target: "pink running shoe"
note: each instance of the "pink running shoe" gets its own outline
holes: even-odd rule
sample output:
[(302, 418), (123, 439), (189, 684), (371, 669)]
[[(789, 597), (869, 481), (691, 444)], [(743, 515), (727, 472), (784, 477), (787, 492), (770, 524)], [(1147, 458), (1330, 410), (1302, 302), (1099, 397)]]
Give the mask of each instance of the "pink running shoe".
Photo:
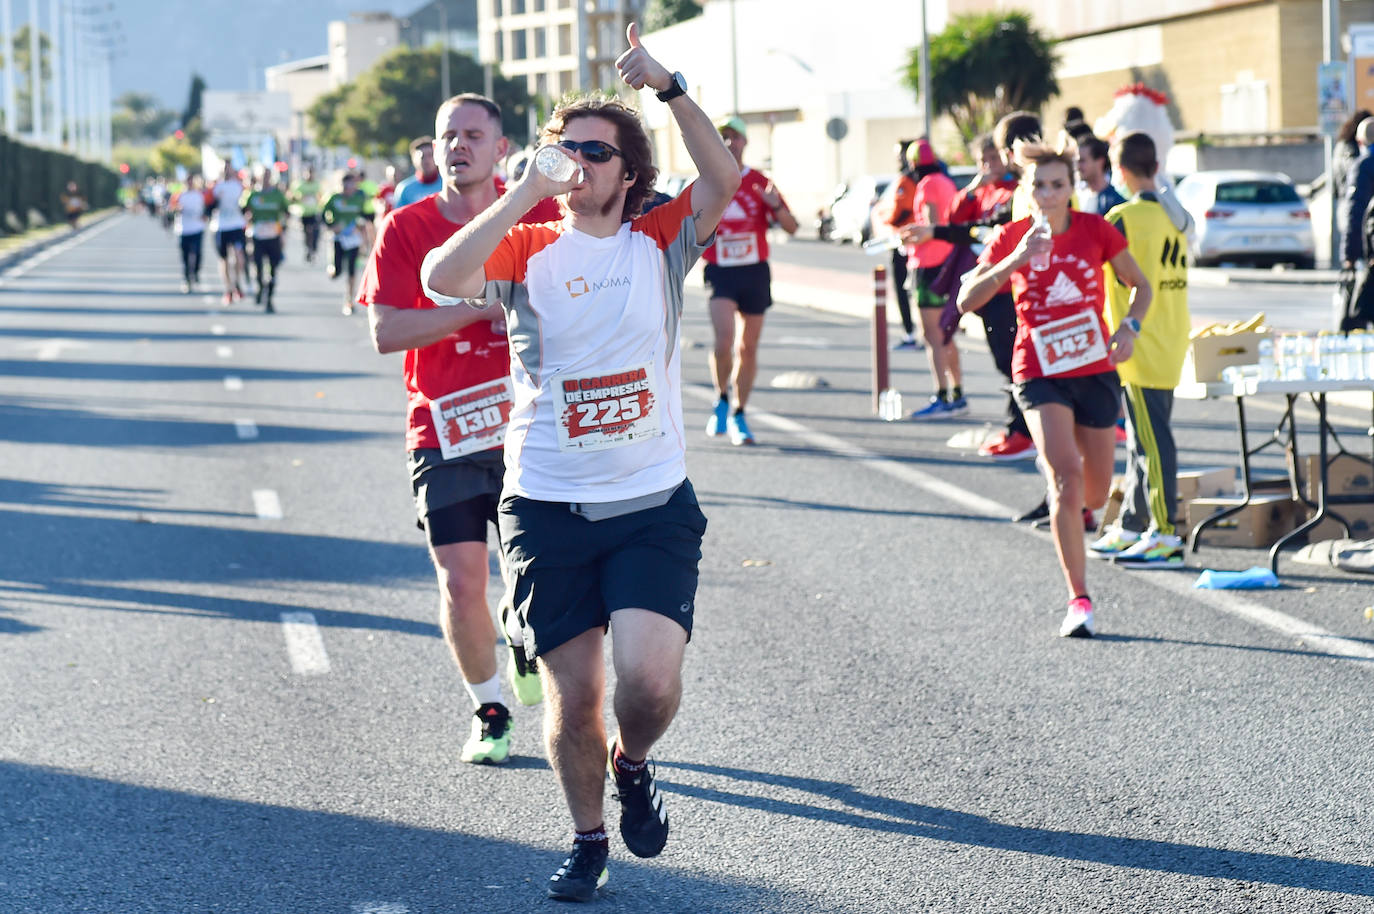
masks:
[(1060, 626), (1059, 635), (1063, 637), (1090, 638), (1094, 636), (1093, 605), (1088, 596), (1081, 596), (1071, 599), (1068, 603), (1067, 612)]

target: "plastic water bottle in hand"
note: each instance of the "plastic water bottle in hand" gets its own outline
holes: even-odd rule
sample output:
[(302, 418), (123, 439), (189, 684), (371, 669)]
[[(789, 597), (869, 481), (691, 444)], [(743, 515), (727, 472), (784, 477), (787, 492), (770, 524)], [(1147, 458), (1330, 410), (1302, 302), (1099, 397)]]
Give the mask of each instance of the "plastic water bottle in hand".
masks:
[(894, 234), (886, 237), (872, 239), (862, 245), (863, 253), (870, 256), (881, 254), (902, 247), (902, 242), (900, 236)]
[(581, 167), (568, 155), (556, 146), (546, 146), (541, 148), (536, 152), (534, 162), (536, 167), (545, 177), (561, 183), (570, 180), (576, 174), (581, 181)]
[[(1048, 222), (1042, 214), (1037, 214), (1034, 218), (1030, 231), (1034, 237), (1039, 237), (1048, 239), (1052, 238), (1052, 231)], [(1030, 261), (1030, 271), (1037, 272), (1047, 270), (1050, 265), (1050, 252), (1047, 251), (1041, 254), (1033, 254)]]

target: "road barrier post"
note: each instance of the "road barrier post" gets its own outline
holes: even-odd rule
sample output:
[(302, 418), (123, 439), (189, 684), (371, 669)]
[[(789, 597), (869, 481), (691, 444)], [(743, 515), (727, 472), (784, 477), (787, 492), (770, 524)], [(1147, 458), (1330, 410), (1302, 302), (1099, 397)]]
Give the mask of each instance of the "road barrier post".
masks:
[(887, 272), (885, 266), (879, 265), (874, 268), (874, 306), (872, 339), (873, 401), (872, 408), (875, 415), (880, 413), (880, 402), (883, 392), (889, 388), (889, 357), (886, 310), (887, 282)]

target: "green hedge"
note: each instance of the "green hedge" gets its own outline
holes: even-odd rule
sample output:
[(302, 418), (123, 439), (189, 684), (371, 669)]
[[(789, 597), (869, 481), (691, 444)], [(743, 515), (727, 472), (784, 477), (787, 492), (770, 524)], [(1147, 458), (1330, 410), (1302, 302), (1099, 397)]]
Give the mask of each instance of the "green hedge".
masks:
[(116, 206), (119, 177), (112, 169), (100, 164), (81, 160), (67, 153), (34, 147), (20, 142), (4, 134), (0, 134), (0, 235), (17, 233), (46, 224), (62, 222), (66, 217), (60, 199), (68, 181), (76, 181), (90, 209)]

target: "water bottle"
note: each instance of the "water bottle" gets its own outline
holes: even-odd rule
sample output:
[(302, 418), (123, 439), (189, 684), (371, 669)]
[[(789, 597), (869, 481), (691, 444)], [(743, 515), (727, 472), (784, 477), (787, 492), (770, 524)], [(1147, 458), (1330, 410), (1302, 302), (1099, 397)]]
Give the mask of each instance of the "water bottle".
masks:
[(1322, 379), (1332, 379), (1336, 377), (1337, 356), (1335, 335), (1327, 331), (1321, 331), (1317, 336), (1318, 377)]
[(894, 234), (883, 238), (872, 239), (862, 245), (863, 253), (870, 256), (878, 255), (902, 247), (902, 241), (898, 235)]
[(557, 146), (546, 146), (541, 148), (536, 152), (534, 160), (536, 168), (546, 177), (560, 183), (569, 181), (575, 174), (581, 182), (581, 168), (574, 159)]
[[(1042, 214), (1037, 214), (1034, 218), (1030, 231), (1035, 236), (1047, 238), (1052, 238), (1052, 231), (1048, 222)], [(1030, 263), (1030, 272), (1040, 272), (1048, 269), (1050, 265), (1050, 252), (1037, 255), (1032, 255)]]
[(1259, 379), (1263, 381), (1274, 380), (1278, 379), (1275, 360), (1275, 344), (1272, 338), (1267, 337), (1259, 342), (1258, 351)]
[(1374, 364), (1371, 364), (1371, 360), (1374, 356), (1374, 337), (1362, 330), (1356, 330), (1352, 333), (1355, 343), (1353, 350), (1353, 358), (1355, 366), (1355, 379), (1360, 380), (1374, 380)]
[(879, 417), (886, 421), (896, 421), (903, 418), (902, 398), (899, 391), (890, 387), (881, 392), (879, 398)]

